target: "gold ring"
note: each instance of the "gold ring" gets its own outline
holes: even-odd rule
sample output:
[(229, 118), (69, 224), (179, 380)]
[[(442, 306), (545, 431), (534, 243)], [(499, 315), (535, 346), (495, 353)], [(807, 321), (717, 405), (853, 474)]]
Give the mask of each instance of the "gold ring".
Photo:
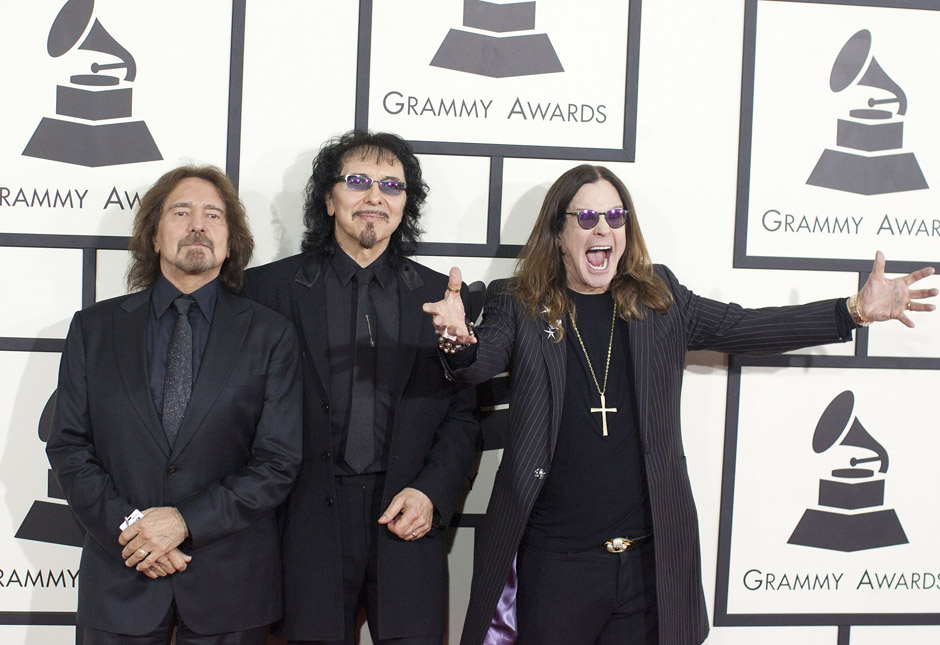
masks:
[(149, 552), (142, 548), (141, 548), (139, 549), (138, 550), (138, 554), (139, 553), (145, 558), (149, 556), (150, 552)]
[(417, 537), (416, 533), (415, 532), (411, 532), (411, 536), (416, 539)]
[(907, 304), (907, 308), (908, 310), (912, 310), (912, 304), (913, 304), (910, 300)]
[(459, 294), (461, 290), (460, 290), (459, 286), (458, 288), (451, 287), (449, 284), (447, 287), (447, 291), (451, 292), (452, 293)]

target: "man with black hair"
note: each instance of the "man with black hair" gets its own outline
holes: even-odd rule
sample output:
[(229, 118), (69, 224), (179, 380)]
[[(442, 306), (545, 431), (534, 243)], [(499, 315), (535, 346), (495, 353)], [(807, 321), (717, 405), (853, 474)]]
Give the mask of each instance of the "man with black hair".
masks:
[[(407, 258), (416, 249), (420, 208), (428, 194), (418, 161), (407, 142), (395, 135), (354, 130), (327, 142), (316, 157), (306, 192), (304, 220), (307, 228), (301, 254), (248, 271), (249, 296), (293, 318), (302, 339), (304, 391), (304, 446), (301, 472), (282, 517), (286, 607), (281, 634), (293, 642), (355, 642), (358, 615), (364, 608), (374, 642), (404, 645), (441, 644), (447, 613), (446, 528), (477, 453), (479, 433), (472, 390), (460, 390), (445, 379), (437, 353), (437, 337), (422, 311), (421, 304), (447, 291), (449, 279)], [(467, 301), (467, 287), (455, 290)]]

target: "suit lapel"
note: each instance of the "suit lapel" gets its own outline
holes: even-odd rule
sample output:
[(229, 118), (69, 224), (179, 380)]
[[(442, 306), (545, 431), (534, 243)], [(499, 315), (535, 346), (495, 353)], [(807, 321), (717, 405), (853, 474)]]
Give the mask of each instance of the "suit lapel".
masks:
[(551, 397), (551, 424), (549, 440), (549, 457), (553, 456), (559, 430), (564, 402), (566, 363), (567, 352), (564, 341), (556, 342), (547, 332), (550, 324), (541, 316), (534, 320), (536, 338), (540, 345), (548, 374)]
[(252, 316), (251, 310), (245, 302), (222, 288), (220, 291), (199, 372), (193, 385), (192, 396), (172, 450), (173, 455), (179, 454), (185, 447), (200, 427), (223, 387), (243, 345)]
[(161, 424), (152, 398), (147, 369), (147, 330), (151, 289), (147, 289), (127, 297), (114, 312), (113, 323), (115, 358), (127, 395), (146, 429), (166, 456), (170, 454), (170, 448)]
[(330, 379), (327, 333), (327, 306), (324, 280), (319, 280), (319, 262), (312, 259), (305, 259), (305, 263), (298, 272), (292, 287), (295, 293), (294, 300), (297, 310), (295, 318), (299, 323), (306, 350), (312, 359), (318, 379), (322, 400), (329, 401), (327, 394), (330, 390)]
[(645, 320), (631, 319), (629, 326), (629, 340), (632, 359), (637, 412), (642, 448), (645, 455), (649, 450), (649, 399), (650, 395), (649, 384), (649, 372), (652, 367), (650, 352), (653, 345), (654, 318), (656, 314), (648, 308), (645, 310), (646, 316)]
[(422, 305), (426, 301), (423, 281), (409, 261), (405, 261), (398, 273), (399, 309), (399, 342), (395, 353), (396, 359), (393, 364), (393, 376), (390, 382), (394, 388), (391, 394), (392, 407), (396, 406), (409, 379), (414, 363), (421, 336), (421, 331), (426, 330), (429, 334), (431, 329), (430, 318), (422, 311)]

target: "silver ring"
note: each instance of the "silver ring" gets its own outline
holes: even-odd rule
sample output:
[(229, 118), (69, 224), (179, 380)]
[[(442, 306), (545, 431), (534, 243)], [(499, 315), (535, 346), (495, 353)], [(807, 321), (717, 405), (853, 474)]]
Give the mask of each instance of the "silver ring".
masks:
[(457, 340), (457, 336), (456, 335), (452, 335), (448, 333), (447, 334), (445, 330), (445, 333), (441, 336), (445, 339), (452, 342)]
[(139, 549), (138, 550), (138, 554), (139, 553), (145, 558), (149, 556), (150, 552), (149, 552), (142, 548), (141, 548)]

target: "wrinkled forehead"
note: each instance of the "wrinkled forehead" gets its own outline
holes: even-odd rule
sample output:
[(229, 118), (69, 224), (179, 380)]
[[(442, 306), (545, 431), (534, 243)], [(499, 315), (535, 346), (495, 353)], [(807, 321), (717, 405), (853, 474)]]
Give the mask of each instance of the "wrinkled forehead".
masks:
[(350, 150), (345, 154), (341, 160), (341, 167), (351, 161), (371, 161), (377, 163), (385, 163), (391, 165), (402, 165), (400, 159), (392, 152), (384, 148), (372, 146), (365, 146)]

